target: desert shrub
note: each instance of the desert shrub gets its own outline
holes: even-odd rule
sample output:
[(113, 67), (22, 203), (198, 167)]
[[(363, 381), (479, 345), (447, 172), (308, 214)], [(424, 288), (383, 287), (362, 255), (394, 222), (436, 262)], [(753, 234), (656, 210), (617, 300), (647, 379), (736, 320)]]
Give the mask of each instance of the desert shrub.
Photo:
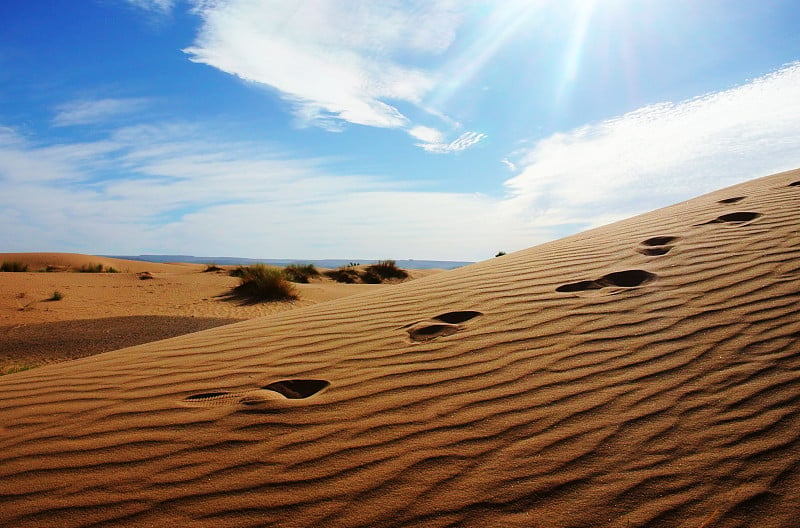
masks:
[(0, 265), (0, 272), (26, 272), (28, 269), (28, 265), (21, 262), (13, 261), (3, 261)]
[(500, 257), (506, 255), (506, 252), (502, 251), (500, 251), (494, 256), (496, 257)]
[(205, 270), (204, 268), (204, 272), (214, 272), (223, 271), (223, 268), (220, 267), (213, 263), (209, 264), (207, 264)]
[(48, 300), (49, 301), (58, 301), (62, 300), (64, 296), (61, 292), (56, 290)]
[(121, 273), (116, 268), (112, 267), (107, 267), (109, 268), (105, 268), (105, 272), (108, 273)]
[(398, 268), (395, 260), (382, 260), (367, 267), (364, 273), (371, 273), (379, 277), (383, 280), (395, 278), (400, 279), (404, 279), (408, 277), (408, 273), (404, 270)]
[(81, 273), (102, 273), (104, 269), (103, 264), (85, 264), (80, 267), (78, 271)]
[(254, 300), (271, 301), (291, 300), (297, 298), (296, 292), (290, 283), (285, 279), (284, 275), (280, 269), (269, 267), (263, 264), (257, 264), (241, 268), (240, 285), (235, 288), (236, 293)]
[(241, 266), (237, 266), (237, 267), (231, 270), (230, 269), (229, 275), (233, 277), (237, 277), (240, 278), (244, 276), (246, 267)]
[(379, 284), (383, 282), (382, 277), (373, 270), (368, 268), (360, 274), (360, 278), (363, 283), (372, 284)]
[(285, 276), (289, 281), (299, 283), (308, 283), (311, 278), (319, 277), (320, 273), (313, 264), (307, 264), (303, 265), (299, 264), (291, 264), (282, 269)]
[(150, 280), (154, 279), (153, 275), (148, 271), (145, 271), (138, 273), (137, 276), (140, 280)]
[(357, 270), (349, 266), (345, 266), (334, 270), (325, 271), (325, 275), (337, 282), (350, 284), (359, 282), (360, 280), (359, 274)]

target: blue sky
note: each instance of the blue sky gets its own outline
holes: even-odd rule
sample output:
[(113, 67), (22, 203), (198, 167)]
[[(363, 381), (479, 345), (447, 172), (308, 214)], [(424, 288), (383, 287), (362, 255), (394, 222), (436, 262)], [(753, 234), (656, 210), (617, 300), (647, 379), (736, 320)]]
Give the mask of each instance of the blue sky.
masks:
[(800, 166), (800, 8), (794, 0), (241, 0), (10, 0), (0, 3), (0, 226), (0, 251), (61, 251), (103, 254), (182, 254), (271, 258), (369, 258), (483, 260), (500, 250), (515, 251), (753, 178)]

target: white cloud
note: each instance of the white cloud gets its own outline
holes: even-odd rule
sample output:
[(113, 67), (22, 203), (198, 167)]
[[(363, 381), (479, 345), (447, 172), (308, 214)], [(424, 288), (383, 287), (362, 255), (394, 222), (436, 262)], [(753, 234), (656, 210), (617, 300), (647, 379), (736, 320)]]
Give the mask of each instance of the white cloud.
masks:
[(417, 137), (424, 141), (416, 144), (428, 152), (442, 154), (456, 152), (465, 150), (475, 145), (487, 137), (485, 134), (474, 132), (465, 132), (453, 141), (449, 142), (441, 142), (441, 134), (438, 140), (427, 141), (421, 137)]
[[(104, 140), (92, 143), (39, 144), (0, 126), (0, 217), (22, 228), (0, 233), (0, 246), (7, 251), (69, 251), (111, 254), (161, 253), (184, 254), (228, 254), (249, 257), (326, 258), (426, 258), (475, 260), (492, 256), (500, 244), (508, 249), (513, 238), (534, 242), (540, 233), (529, 224), (507, 221), (496, 198), (457, 192), (417, 192), (406, 182), (389, 182), (377, 176), (331, 173), (323, 160), (287, 158), (272, 144), (221, 141), (215, 128), (183, 124), (151, 124), (115, 130)], [(435, 231), (435, 238), (423, 235)]]
[(144, 10), (163, 14), (167, 14), (171, 13), (176, 3), (176, 0), (123, 0), (133, 6)]
[(106, 122), (113, 118), (140, 111), (150, 103), (147, 99), (139, 98), (105, 98), (99, 99), (72, 101), (61, 105), (56, 108), (57, 113), (53, 119), (53, 126), (68, 126), (94, 124)]
[[(453, 0), (415, 0), (403, 3), (380, 0), (311, 0), (287, 2), (283, 0), (222, 0), (215, 2), (198, 2), (196, 10), (204, 22), (193, 46), (184, 50), (194, 62), (206, 64), (246, 80), (274, 88), (295, 107), (295, 115), (304, 123), (314, 124), (333, 131), (340, 131), (342, 122), (382, 128), (404, 128), (415, 137), (426, 128), (414, 125), (398, 108), (398, 103), (409, 103), (424, 110), (423, 99), (440, 81), (437, 71), (414, 66), (422, 58), (436, 57), (449, 48), (461, 21), (459, 10), (465, 6)], [(449, 146), (437, 141), (423, 141), (433, 153), (461, 150), (475, 143), (461, 139)]]
[(651, 105), (619, 117), (541, 139), (514, 163), (523, 170), (505, 183), (512, 195), (505, 206), (516, 211), (548, 218), (550, 223), (597, 225), (649, 210), (756, 177), (795, 168), (800, 164), (797, 147), (800, 143), (800, 63), (794, 63), (778, 71), (729, 90), (713, 93), (682, 102)]

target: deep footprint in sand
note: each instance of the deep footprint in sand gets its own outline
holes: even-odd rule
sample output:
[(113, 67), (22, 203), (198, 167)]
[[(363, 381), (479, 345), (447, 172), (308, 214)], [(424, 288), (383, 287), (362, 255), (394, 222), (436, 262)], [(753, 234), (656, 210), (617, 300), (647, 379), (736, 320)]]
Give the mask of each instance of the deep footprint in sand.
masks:
[(607, 287), (634, 288), (653, 281), (658, 277), (654, 274), (643, 270), (626, 270), (624, 271), (610, 273), (596, 280), (586, 280), (562, 285), (556, 288), (556, 292), (577, 292), (601, 289)]
[(459, 327), (457, 325), (449, 324), (426, 324), (424, 325), (414, 326), (408, 330), (409, 337), (414, 341), (421, 342), (429, 341), (439, 337), (452, 335), (459, 331)]
[(787, 186), (791, 186), (796, 187), (800, 186), (800, 181), (796, 181), (791, 183)]
[(659, 256), (667, 253), (674, 247), (670, 244), (678, 239), (678, 237), (672, 236), (657, 236), (647, 239), (640, 243), (641, 247), (636, 250), (640, 253), (649, 256)]
[(190, 396), (184, 399), (183, 402), (191, 405), (209, 407), (214, 406), (244, 404), (249, 405), (264, 403), (272, 399), (263, 391), (270, 391), (270, 393), (276, 393), (287, 399), (304, 399), (313, 396), (331, 385), (327, 380), (301, 379), (276, 381), (257, 390), (234, 392), (227, 392), (223, 391), (203, 393)]
[(733, 197), (725, 199), (720, 200), (716, 203), (723, 204), (730, 204), (737, 203), (741, 201), (747, 197), (741, 196), (737, 197)]
[(731, 225), (743, 225), (752, 221), (762, 216), (762, 214), (754, 212), (736, 212), (719, 216), (715, 219), (701, 224), (695, 224), (699, 226), (703, 225), (724, 223)]
[(437, 338), (452, 335), (464, 328), (459, 325), (482, 315), (482, 312), (465, 310), (449, 312), (435, 316), (429, 321), (424, 321), (410, 324), (405, 326), (412, 341), (421, 342), (430, 341)]

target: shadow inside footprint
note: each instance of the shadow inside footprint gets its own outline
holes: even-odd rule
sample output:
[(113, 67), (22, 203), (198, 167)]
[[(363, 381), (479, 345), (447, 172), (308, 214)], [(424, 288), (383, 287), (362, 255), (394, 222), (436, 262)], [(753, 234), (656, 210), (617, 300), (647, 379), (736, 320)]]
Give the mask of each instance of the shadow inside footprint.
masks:
[(556, 292), (574, 292), (581, 291), (594, 290), (601, 289), (603, 286), (597, 282), (592, 280), (585, 280), (581, 281), (562, 285), (556, 288)]
[(676, 241), (679, 237), (671, 236), (656, 236), (643, 241), (641, 244), (645, 246), (662, 246)]
[(698, 225), (702, 225), (722, 223), (735, 224), (742, 224), (756, 219), (762, 216), (760, 213), (752, 212), (736, 212), (719, 216), (718, 218)]
[(465, 322), (481, 315), (483, 315), (482, 312), (474, 311), (457, 311), (453, 312), (449, 312), (432, 318), (446, 323), (452, 324), (456, 324)]
[(415, 341), (428, 341), (440, 337), (454, 334), (459, 330), (458, 326), (447, 324), (430, 324), (432, 325), (421, 326), (414, 328), (408, 330), (410, 338)]
[(656, 278), (655, 274), (642, 270), (628, 270), (624, 271), (611, 273), (606, 275), (597, 282), (603, 285), (608, 286), (626, 287), (626, 288), (639, 286), (646, 283), (650, 282)]
[(791, 186), (796, 187), (800, 186), (800, 181), (796, 181), (791, 183), (787, 186)]
[(301, 379), (294, 380), (284, 380), (272, 383), (266, 386), (262, 387), (262, 390), (268, 390), (276, 392), (289, 399), (304, 399), (316, 394), (329, 386), (331, 383), (325, 380)]
[(640, 248), (636, 251), (644, 255), (651, 256), (656, 256), (663, 255), (669, 252), (672, 248), (672, 246), (658, 246), (656, 247), (650, 247)]
[(737, 203), (747, 197), (741, 196), (739, 197), (733, 197), (725, 199), (720, 200), (716, 203), (724, 204), (728, 204)]

